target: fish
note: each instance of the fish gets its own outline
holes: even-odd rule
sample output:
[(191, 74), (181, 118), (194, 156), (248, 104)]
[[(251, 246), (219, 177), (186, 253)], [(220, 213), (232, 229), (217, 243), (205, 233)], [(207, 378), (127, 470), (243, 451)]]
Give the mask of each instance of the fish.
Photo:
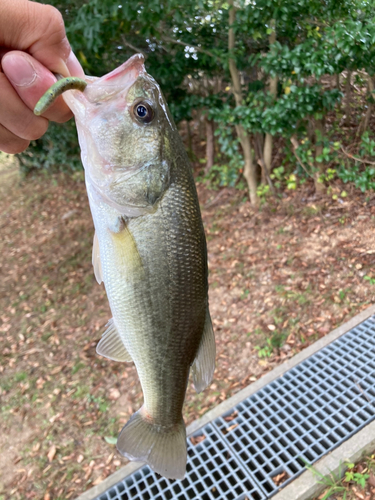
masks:
[(187, 453), (186, 432), (182, 412), (190, 371), (197, 392), (204, 390), (212, 381), (215, 365), (215, 342), (208, 301), (208, 273), (206, 241), (192, 169), (184, 147), (159, 85), (145, 70), (143, 55), (136, 54), (118, 68), (101, 78), (85, 77), (88, 86), (64, 92), (63, 97), (75, 116), (89, 202), (95, 229), (92, 260), (97, 283), (103, 282), (113, 316), (97, 346), (97, 354), (118, 362), (134, 362), (142, 387), (144, 403), (125, 425), (118, 436), (117, 450), (128, 459), (147, 463), (152, 470), (167, 478), (183, 479), (186, 472)]

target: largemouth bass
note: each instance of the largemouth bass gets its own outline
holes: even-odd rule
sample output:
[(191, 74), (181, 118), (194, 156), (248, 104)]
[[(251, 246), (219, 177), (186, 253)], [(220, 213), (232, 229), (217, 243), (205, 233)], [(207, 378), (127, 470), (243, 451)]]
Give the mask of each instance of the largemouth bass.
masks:
[(93, 266), (98, 283), (104, 282), (113, 318), (96, 348), (99, 354), (115, 361), (134, 361), (144, 393), (144, 405), (132, 416), (119, 435), (117, 445), (119, 452), (131, 460), (146, 462), (153, 470), (166, 477), (183, 479), (186, 467), (186, 433), (182, 412), (190, 368), (196, 390), (200, 392), (212, 381), (215, 359), (215, 343), (208, 305), (207, 258), (205, 238), (196, 190), (188, 158), (159, 86), (145, 70), (142, 56), (136, 55), (114, 71), (99, 79), (88, 77), (85, 91), (69, 90), (63, 97), (75, 115), (82, 155), (88, 196), (95, 228), (93, 251)]

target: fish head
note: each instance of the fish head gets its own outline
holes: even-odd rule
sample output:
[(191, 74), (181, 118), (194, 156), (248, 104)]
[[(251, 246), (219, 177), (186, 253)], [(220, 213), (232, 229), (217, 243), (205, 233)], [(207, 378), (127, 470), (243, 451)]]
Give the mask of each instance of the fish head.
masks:
[[(83, 93), (76, 90), (66, 92), (63, 97), (75, 115), (81, 150), (81, 155), (86, 175), (86, 182), (90, 183), (99, 197), (126, 215), (138, 214), (153, 211), (151, 201), (159, 197), (152, 192), (162, 192), (168, 184), (168, 168), (165, 161), (165, 153), (167, 138), (176, 128), (158, 84), (145, 70), (143, 56), (137, 54), (110, 73), (100, 78), (87, 77), (88, 85)], [(147, 199), (137, 194), (146, 192), (151, 193)]]

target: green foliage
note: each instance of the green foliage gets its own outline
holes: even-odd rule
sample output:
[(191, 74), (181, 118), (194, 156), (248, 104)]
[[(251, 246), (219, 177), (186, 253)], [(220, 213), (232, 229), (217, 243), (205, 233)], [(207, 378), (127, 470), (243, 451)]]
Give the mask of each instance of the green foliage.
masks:
[(90, 402), (94, 403), (95, 407), (101, 412), (103, 413), (107, 411), (110, 405), (110, 403), (100, 396), (96, 397), (90, 394), (87, 397)]
[(219, 165), (214, 165), (211, 169), (208, 178), (212, 183), (213, 185), (222, 186), (234, 186), (238, 183), (239, 175), (243, 172), (244, 161), (239, 149), (239, 139), (235, 136), (231, 127), (225, 125), (225, 116), (216, 116), (221, 125), (215, 132), (222, 153), (218, 156), (218, 160), (221, 160)]
[(364, 278), (364, 280), (369, 281), (369, 282), (371, 285), (375, 285), (375, 278), (371, 277), (372, 276), (365, 275)]
[(347, 499), (346, 498), (346, 487), (341, 484), (342, 469), (343, 467), (341, 462), (339, 466), (339, 470), (337, 475), (332, 472), (326, 476), (320, 472), (311, 465), (305, 462), (305, 466), (317, 479), (317, 483), (325, 486), (326, 490), (320, 500), (327, 500), (333, 495), (337, 493), (343, 493), (343, 500)]
[(239, 171), (236, 165), (232, 161), (232, 164), (227, 164), (215, 165), (214, 164), (205, 180), (208, 180), (212, 186), (217, 187), (229, 186), (234, 187), (238, 179)]
[[(359, 485), (363, 489), (366, 485), (367, 479), (371, 476), (368, 474), (364, 474), (357, 472), (352, 471), (354, 470), (349, 470), (345, 472), (345, 481), (348, 482), (353, 482)], [(354, 469), (354, 464), (348, 464), (351, 466), (350, 469)]]
[(353, 165), (351, 164), (342, 164), (341, 168), (338, 171), (338, 177), (342, 179), (344, 183), (352, 182), (353, 184), (363, 192), (375, 189), (375, 177), (374, 179), (375, 169), (367, 166), (362, 169), (361, 170), (358, 164)]
[(42, 138), (31, 142), (31, 146), (23, 153), (16, 155), (20, 163), (22, 173), (25, 174), (40, 170), (55, 171), (74, 171), (81, 170), (82, 166), (80, 161), (78, 141), (74, 122), (72, 121), (63, 124), (59, 124), (51, 123), (47, 132)]
[[(332, 495), (339, 493), (343, 495), (341, 499), (345, 500), (347, 497), (347, 487), (342, 483), (354, 483), (364, 489), (370, 476), (371, 475), (364, 473), (354, 472), (355, 464), (346, 461), (343, 465), (340, 461), (338, 472), (338, 474), (331, 473), (326, 476), (318, 471), (318, 470), (304, 460), (305, 464), (305, 467), (318, 479), (317, 482), (325, 486), (326, 490), (320, 500), (327, 500), (332, 497)], [(341, 479), (343, 475), (343, 468), (348, 468), (345, 472), (343, 480)]]
[(369, 137), (369, 132), (365, 131), (361, 138), (361, 143), (359, 151), (359, 154), (361, 158), (375, 158), (375, 140)]
[(107, 436), (104, 437), (104, 438), (107, 443), (112, 445), (116, 445), (117, 441), (117, 437)]
[[(342, 163), (341, 164), (337, 172), (338, 177), (345, 183), (351, 182), (363, 192), (375, 189), (375, 164), (371, 164), (371, 162), (374, 163), (375, 157), (375, 141), (370, 137), (368, 132), (365, 132), (362, 136), (359, 151), (359, 158), (357, 161), (355, 156), (353, 156), (355, 163), (347, 161)], [(370, 162), (369, 164), (361, 162), (361, 160), (368, 161)]]
[[(237, 137), (236, 126), (241, 125), (252, 139), (256, 134), (282, 137), (287, 144), (291, 137), (305, 138), (296, 151), (301, 163), (291, 151), (286, 151), (286, 159), (292, 163), (290, 169), (284, 161), (285, 173), (273, 172), (276, 188), (294, 189), (309, 176), (313, 177), (319, 166), (320, 182), (330, 182), (332, 173), (325, 171), (327, 167), (337, 171), (337, 175), (346, 182), (353, 182), (362, 190), (373, 189), (372, 168), (358, 163), (353, 168), (340, 160), (334, 141), (325, 137), (312, 138), (310, 131), (316, 120), (321, 120), (339, 104), (343, 97), (340, 91), (323, 84), (322, 76), (338, 74), (346, 70), (364, 70), (371, 75), (375, 74), (375, 22), (371, 3), (364, 0), (341, 2), (334, 0), (301, 0), (297, 2), (262, 0), (255, 2), (238, 1), (234, 30), (237, 44), (232, 52), (228, 52), (228, 27), (229, 5), (209, 0), (153, 0), (122, 3), (114, 0), (50, 0), (64, 15), (70, 41), (86, 73), (99, 77), (116, 67), (136, 52), (144, 53), (147, 71), (160, 83), (176, 122), (193, 119), (198, 110), (216, 122), (216, 135), (221, 153), (217, 164), (210, 173), (209, 180), (219, 186), (237, 186), (244, 166), (242, 151)], [(72, 122), (66, 125), (54, 125), (41, 140), (33, 141), (28, 151), (18, 155), (24, 172), (42, 169), (75, 170), (80, 168), (77, 140)], [(243, 103), (236, 107), (233, 95), (233, 84), (229, 70), (229, 57), (234, 60), (242, 78)], [(374, 156), (375, 141), (363, 138), (359, 156), (364, 159)], [(268, 91), (270, 78), (278, 78), (276, 96)], [(269, 193), (266, 186), (258, 189), (259, 196), (264, 199)], [(322, 142), (323, 152), (316, 156), (316, 148)], [(270, 35), (274, 32), (277, 40), (270, 44)]]
[(262, 203), (263, 202), (264, 202), (267, 196), (269, 195), (270, 189), (269, 185), (261, 184), (260, 184), (257, 189), (257, 194)]
[(278, 350), (281, 348), (284, 342), (287, 335), (279, 332), (274, 332), (271, 337), (266, 339), (266, 345), (262, 347), (260, 346), (255, 346), (255, 348), (258, 352), (258, 357), (262, 359), (263, 358), (271, 357), (275, 349)]
[(25, 380), (27, 377), (27, 376), (26, 372), (18, 372), (17, 374), (16, 372), (14, 379), (16, 382), (20, 382)]
[(268, 338), (266, 342), (267, 342), (265, 346), (261, 347), (259, 346), (255, 346), (255, 348), (258, 352), (258, 357), (262, 359), (262, 358), (266, 358), (271, 356), (273, 352), (273, 348), (272, 343), (270, 338)]

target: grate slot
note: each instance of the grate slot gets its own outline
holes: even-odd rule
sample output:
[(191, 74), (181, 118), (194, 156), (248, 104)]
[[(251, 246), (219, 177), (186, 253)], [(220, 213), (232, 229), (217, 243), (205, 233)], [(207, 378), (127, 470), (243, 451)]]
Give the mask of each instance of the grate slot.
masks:
[[(269, 498), (304, 471), (306, 462), (313, 463), (347, 439), (375, 418), (375, 322), (370, 318), (267, 385), (254, 394), (195, 433), (193, 437), (206, 436), (196, 446), (188, 439), (188, 454), (187, 473), (183, 482), (163, 479), (145, 466), (124, 479), (95, 500), (187, 500), (191, 499), (198, 500), (261, 500)], [(229, 423), (224, 419), (235, 412), (235, 416)]]

